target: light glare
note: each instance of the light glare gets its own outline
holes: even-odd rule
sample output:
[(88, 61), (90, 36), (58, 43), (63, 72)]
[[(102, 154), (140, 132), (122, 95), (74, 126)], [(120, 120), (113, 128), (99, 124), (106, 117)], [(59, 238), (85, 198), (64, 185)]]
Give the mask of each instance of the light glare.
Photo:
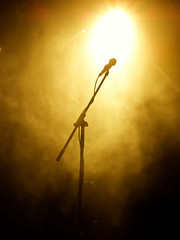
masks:
[(103, 62), (108, 60), (111, 58), (116, 58), (119, 64), (121, 65), (125, 63), (131, 52), (133, 46), (134, 34), (132, 24), (130, 19), (128, 15), (123, 11), (118, 9), (119, 10), (114, 10), (109, 13), (102, 18), (95, 30), (93, 35), (92, 40), (91, 48), (94, 56), (98, 63), (102, 64)]

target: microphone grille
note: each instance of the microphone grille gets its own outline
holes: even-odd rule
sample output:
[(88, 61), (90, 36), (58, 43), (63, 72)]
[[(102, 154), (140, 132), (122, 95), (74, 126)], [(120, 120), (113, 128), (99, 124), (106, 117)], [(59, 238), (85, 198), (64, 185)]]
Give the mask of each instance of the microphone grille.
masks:
[(117, 60), (114, 58), (113, 58), (109, 60), (109, 64), (113, 66), (114, 65), (116, 64)]

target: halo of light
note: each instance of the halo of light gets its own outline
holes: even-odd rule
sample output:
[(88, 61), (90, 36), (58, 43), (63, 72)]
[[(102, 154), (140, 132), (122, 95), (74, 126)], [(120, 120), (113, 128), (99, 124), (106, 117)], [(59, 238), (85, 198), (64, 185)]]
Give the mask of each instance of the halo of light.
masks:
[(133, 47), (134, 39), (134, 35), (133, 26), (130, 18), (123, 10), (118, 9), (114, 10), (113, 10), (106, 15), (102, 18), (97, 26), (94, 31), (91, 43), (91, 49), (94, 56), (96, 60), (99, 64), (106, 62), (111, 58), (116, 58), (118, 62), (118, 64), (122, 65), (125, 63), (129, 56)]

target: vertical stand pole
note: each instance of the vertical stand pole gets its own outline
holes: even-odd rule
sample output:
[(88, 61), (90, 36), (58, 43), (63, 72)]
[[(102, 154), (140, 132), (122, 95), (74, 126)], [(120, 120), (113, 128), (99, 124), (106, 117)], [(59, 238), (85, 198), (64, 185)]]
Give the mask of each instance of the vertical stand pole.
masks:
[(87, 122), (83, 120), (83, 121), (80, 127), (80, 160), (79, 177), (79, 185), (78, 202), (78, 223), (79, 239), (83, 239), (83, 234), (82, 217), (82, 206), (83, 192), (84, 174), (84, 151), (85, 133), (85, 127), (89, 126)]

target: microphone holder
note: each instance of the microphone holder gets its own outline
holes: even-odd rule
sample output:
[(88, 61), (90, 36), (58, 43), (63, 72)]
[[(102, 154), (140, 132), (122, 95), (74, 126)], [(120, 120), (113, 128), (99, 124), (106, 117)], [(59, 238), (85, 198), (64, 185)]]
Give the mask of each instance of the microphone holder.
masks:
[(78, 200), (78, 223), (79, 235), (79, 239), (83, 239), (82, 224), (82, 195), (83, 191), (84, 171), (84, 149), (85, 131), (85, 127), (89, 126), (88, 125), (88, 123), (84, 120), (87, 112), (90, 106), (93, 102), (95, 97), (103, 83), (105, 79), (108, 75), (109, 74), (109, 70), (107, 70), (97, 89), (95, 90), (93, 95), (85, 109), (82, 112), (77, 120), (74, 124), (74, 128), (66, 142), (64, 146), (59, 153), (56, 159), (56, 161), (60, 161), (68, 145), (71, 140), (77, 129), (78, 128), (80, 128), (80, 160), (79, 177), (79, 181)]

